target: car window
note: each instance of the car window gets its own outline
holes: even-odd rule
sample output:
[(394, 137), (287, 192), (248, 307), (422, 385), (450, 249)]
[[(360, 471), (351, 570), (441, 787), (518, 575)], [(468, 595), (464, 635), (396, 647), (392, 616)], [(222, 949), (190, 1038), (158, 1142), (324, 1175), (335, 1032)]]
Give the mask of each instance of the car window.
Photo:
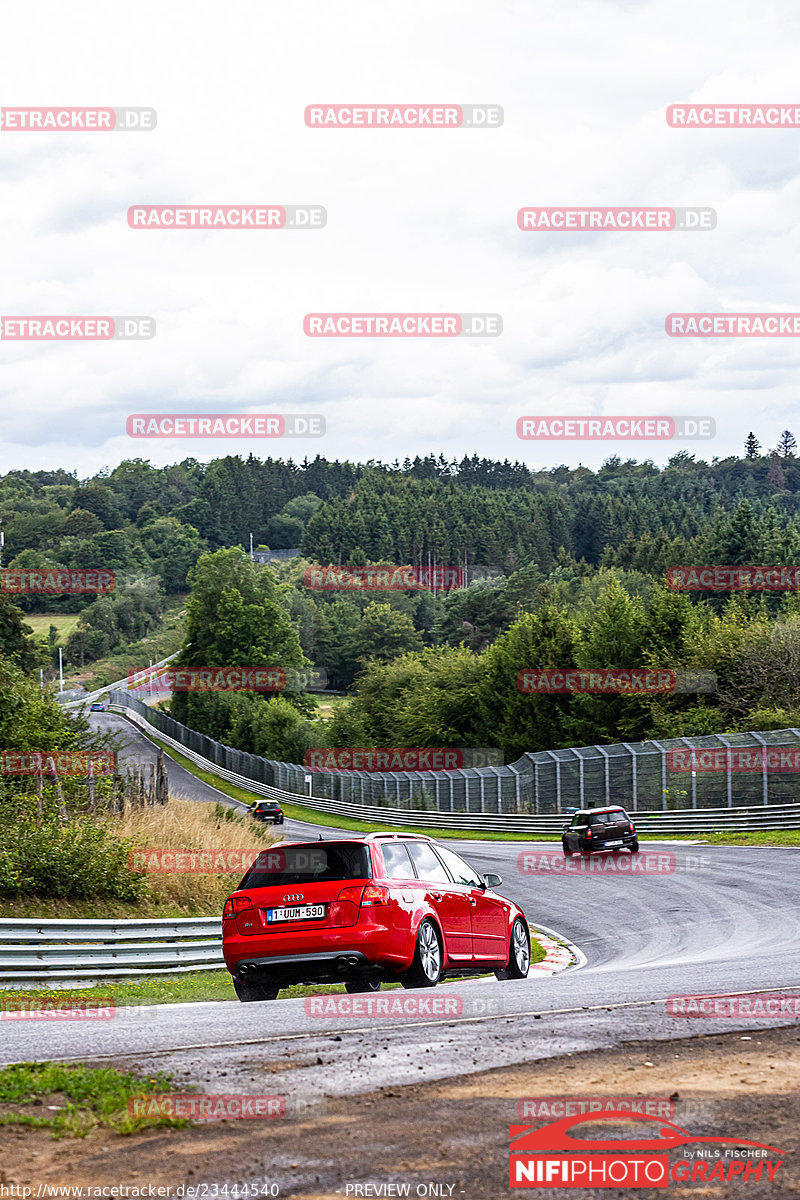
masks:
[(627, 819), (623, 810), (619, 809), (607, 812), (592, 814), (591, 821), (592, 825), (607, 824), (616, 824)]
[(450, 883), (450, 879), (443, 865), (429, 844), (421, 842), (407, 842), (406, 846), (419, 878), (425, 881)]
[(381, 846), (386, 878), (394, 879), (414, 879), (414, 871), (405, 844), (401, 842), (385, 843)]
[(363, 843), (322, 841), (324, 842), (288, 844), (284, 847), (280, 844), (261, 852), (239, 885), (239, 891), (265, 887), (372, 878), (369, 850)]
[(587, 824), (588, 818), (585, 814), (578, 814), (573, 817), (571, 827), (576, 828), (581, 827)]
[(439, 846), (436, 851), (444, 861), (456, 883), (472, 886), (483, 887), (483, 882), (478, 873), (456, 854), (445, 847)]

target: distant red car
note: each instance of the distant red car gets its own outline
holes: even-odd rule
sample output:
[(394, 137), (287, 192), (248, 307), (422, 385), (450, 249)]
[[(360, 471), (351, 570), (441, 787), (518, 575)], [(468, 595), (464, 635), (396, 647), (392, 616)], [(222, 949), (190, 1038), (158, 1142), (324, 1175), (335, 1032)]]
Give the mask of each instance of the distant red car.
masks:
[(223, 953), (241, 1002), (274, 999), (281, 988), (294, 983), (344, 982), (348, 992), (378, 991), (382, 980), (401, 982), (405, 987), (434, 987), (443, 976), (495, 972), (498, 978), (525, 978), (530, 965), (530, 935), (525, 915), (517, 905), (492, 890), (503, 882), (499, 875), (481, 876), (453, 851), (427, 837), (382, 833), (340, 840), (280, 844), (262, 852), (225, 905), (223, 915)]

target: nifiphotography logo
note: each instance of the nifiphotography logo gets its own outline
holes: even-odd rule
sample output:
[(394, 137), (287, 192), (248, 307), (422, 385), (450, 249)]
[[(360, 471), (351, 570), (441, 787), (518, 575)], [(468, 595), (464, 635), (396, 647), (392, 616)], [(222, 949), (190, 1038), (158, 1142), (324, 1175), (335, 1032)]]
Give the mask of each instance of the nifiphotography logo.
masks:
[[(784, 1152), (767, 1144), (734, 1137), (696, 1135), (664, 1119), (620, 1110), (566, 1117), (542, 1126), (510, 1125), (510, 1186), (548, 1188), (668, 1188), (671, 1183), (773, 1182), (783, 1162)], [(642, 1135), (631, 1138), (591, 1138), (573, 1135), (573, 1127), (591, 1123), (610, 1122), (616, 1127), (634, 1120), (647, 1123), (635, 1130)], [(694, 1143), (710, 1147), (706, 1150), (683, 1150)], [(676, 1160), (670, 1164), (670, 1151), (676, 1151)]]

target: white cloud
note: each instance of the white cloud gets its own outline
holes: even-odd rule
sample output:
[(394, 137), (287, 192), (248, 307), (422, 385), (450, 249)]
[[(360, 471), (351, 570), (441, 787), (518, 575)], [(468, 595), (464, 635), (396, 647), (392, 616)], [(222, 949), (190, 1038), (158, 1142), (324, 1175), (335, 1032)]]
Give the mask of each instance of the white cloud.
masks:
[[(797, 310), (798, 131), (676, 130), (666, 126), (665, 106), (687, 100), (800, 102), (796, 79), (798, 15), (789, 1), (688, 3), (457, 2), (296, 0), (290, 7), (243, 0), (231, 9), (183, 0), (119, 10), (87, 0), (81, 11), (49, 1), (6, 14), (0, 60), (3, 105), (153, 105), (159, 120), (155, 133), (0, 133), (0, 249), (2, 314), (153, 314), (159, 327), (155, 340), (125, 345), (0, 343), (0, 468), (64, 466), (84, 474), (133, 454), (161, 463), (231, 451), (392, 459), (429, 451), (519, 457), (535, 465), (601, 461), (610, 451), (663, 460), (679, 446), (651, 444), (531, 446), (516, 439), (515, 418), (526, 413), (709, 414), (717, 420), (718, 438), (686, 447), (705, 456), (738, 452), (750, 427), (769, 445), (792, 420), (797, 341), (668, 339), (663, 320), (670, 310)], [(325, 414), (329, 434), (321, 441), (264, 442), (130, 441), (123, 430), (129, 411), (284, 411)], [(519, 207), (548, 204), (706, 205), (717, 209), (720, 224), (713, 233), (522, 234), (515, 225)], [(306, 311), (500, 311), (506, 327), (501, 338), (448, 341), (305, 338), (301, 327)], [(320, 232), (133, 231), (125, 221), (131, 203), (324, 203), (329, 225)], [(302, 120), (310, 102), (499, 102), (506, 124), (494, 131), (312, 130)]]

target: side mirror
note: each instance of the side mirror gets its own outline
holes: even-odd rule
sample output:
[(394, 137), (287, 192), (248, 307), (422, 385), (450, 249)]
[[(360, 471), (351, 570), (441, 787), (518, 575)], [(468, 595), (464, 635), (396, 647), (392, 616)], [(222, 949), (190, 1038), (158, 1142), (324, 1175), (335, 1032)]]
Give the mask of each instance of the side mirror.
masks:
[(562, 831), (565, 832), (569, 830), (570, 829), (570, 825), (569, 823), (562, 825)]
[(502, 882), (502, 877), (495, 873), (488, 873), (483, 876), (484, 883), (487, 888), (495, 888), (501, 886)]

